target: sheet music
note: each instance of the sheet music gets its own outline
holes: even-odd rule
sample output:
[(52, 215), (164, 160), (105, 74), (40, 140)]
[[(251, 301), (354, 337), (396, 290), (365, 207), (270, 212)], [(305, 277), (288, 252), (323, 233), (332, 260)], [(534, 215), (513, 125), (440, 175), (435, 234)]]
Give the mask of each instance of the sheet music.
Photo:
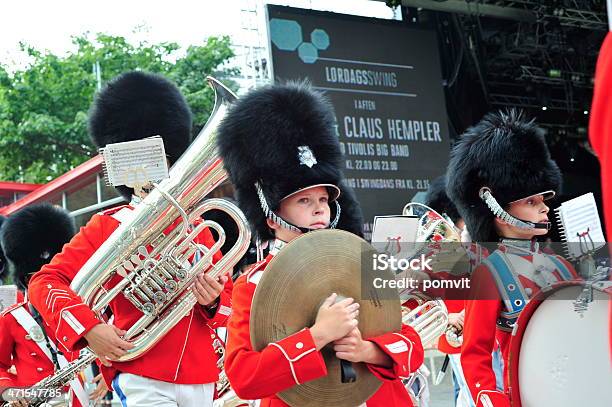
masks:
[[(411, 259), (414, 255), (424, 243), (417, 241), (417, 233), (419, 226), (419, 217), (408, 215), (393, 215), (389, 216), (375, 216), (372, 234), (372, 245), (380, 254), (384, 253), (391, 257), (398, 259)], [(409, 270), (401, 270), (399, 269), (394, 271), (396, 281), (408, 280), (414, 277), (413, 271)], [(405, 301), (413, 290), (412, 286), (411, 287), (398, 288), (398, 294)]]
[(166, 156), (162, 138), (158, 136), (140, 140), (110, 144), (101, 149), (104, 160), (105, 174), (108, 183), (112, 186), (125, 185), (131, 187), (138, 185), (144, 185), (150, 182), (159, 182), (168, 177), (168, 170)]
[(0, 312), (17, 302), (17, 287), (14, 285), (2, 285), (0, 288)]
[(561, 228), (562, 235), (568, 244), (567, 247), (569, 256), (576, 258), (581, 255), (579, 234), (584, 234), (588, 229), (590, 238), (595, 245), (595, 250), (601, 247), (605, 244), (605, 240), (594, 196), (592, 192), (563, 203), (556, 211)]
[(372, 234), (372, 244), (376, 250), (382, 253), (386, 252), (400, 258), (411, 255), (407, 251), (416, 251), (415, 246), (419, 222), (419, 218), (414, 216), (400, 215), (395, 216), (375, 216)]

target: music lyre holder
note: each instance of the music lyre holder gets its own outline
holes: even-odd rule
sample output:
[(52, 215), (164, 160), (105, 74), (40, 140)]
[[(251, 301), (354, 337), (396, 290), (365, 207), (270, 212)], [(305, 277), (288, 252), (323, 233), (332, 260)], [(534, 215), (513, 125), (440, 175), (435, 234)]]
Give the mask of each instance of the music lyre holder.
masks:
[(590, 234), (590, 227), (584, 233), (576, 233), (577, 236), (581, 254), (576, 260), (578, 264), (578, 270), (580, 275), (585, 279), (586, 283), (581, 293), (574, 302), (574, 310), (581, 315), (587, 310), (589, 305), (593, 300), (593, 290), (592, 285), (601, 280), (607, 278), (607, 269), (602, 272), (598, 272), (597, 265), (593, 256), (597, 250)]

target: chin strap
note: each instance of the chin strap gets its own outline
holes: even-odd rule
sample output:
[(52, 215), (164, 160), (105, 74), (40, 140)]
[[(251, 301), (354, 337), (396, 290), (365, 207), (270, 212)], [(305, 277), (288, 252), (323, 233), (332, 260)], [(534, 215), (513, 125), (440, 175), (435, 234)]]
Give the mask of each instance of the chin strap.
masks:
[[(272, 211), (268, 204), (263, 191), (259, 183), (255, 183), (255, 186), (260, 203), (260, 205), (266, 217), (270, 219), (284, 228), (298, 233), (306, 233), (317, 229), (312, 229), (298, 226), (291, 223), (287, 221)], [(329, 224), (328, 229), (335, 229), (339, 221), (341, 212), (341, 208), (339, 204), (336, 199), (334, 202), (336, 206), (336, 214), (334, 220)]]
[(510, 225), (525, 229), (541, 229), (550, 230), (551, 226), (551, 222), (538, 223), (522, 220), (511, 215), (503, 209), (503, 208), (493, 196), (490, 189), (486, 187), (482, 187), (479, 192), (479, 196), (493, 213), (497, 217), (501, 219)]

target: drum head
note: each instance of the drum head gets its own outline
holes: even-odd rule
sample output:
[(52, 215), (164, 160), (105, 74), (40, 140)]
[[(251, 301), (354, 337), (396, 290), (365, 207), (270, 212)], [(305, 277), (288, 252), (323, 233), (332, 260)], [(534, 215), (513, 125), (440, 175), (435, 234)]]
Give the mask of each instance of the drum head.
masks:
[(575, 311), (575, 299), (579, 297), (584, 287), (581, 283), (562, 283), (528, 304), (521, 314), (511, 343), (509, 373), (512, 392), (513, 406), (531, 407), (550, 406), (561, 407), (580, 406), (597, 407), (612, 406), (612, 361), (610, 353), (611, 318), (609, 308), (612, 289), (612, 282), (602, 282), (594, 285), (593, 300), (583, 312)]

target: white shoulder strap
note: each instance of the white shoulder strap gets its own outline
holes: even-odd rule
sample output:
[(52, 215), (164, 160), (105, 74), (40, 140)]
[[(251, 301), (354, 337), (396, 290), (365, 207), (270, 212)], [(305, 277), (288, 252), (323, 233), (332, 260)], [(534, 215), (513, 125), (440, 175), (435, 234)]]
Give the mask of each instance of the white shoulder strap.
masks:
[[(19, 324), (30, 334), (33, 330), (42, 329), (30, 313), (25, 308), (25, 306), (21, 306), (14, 309), (10, 312)], [(75, 397), (77, 397), (81, 403), (81, 406), (88, 406), (88, 397), (82, 384), (77, 377), (70, 381), (70, 387)], [(53, 360), (50, 349), (46, 345), (47, 341), (43, 340), (36, 341), (32, 338), (36, 344), (51, 362)], [(58, 352), (57, 357), (60, 369), (64, 367), (69, 363), (63, 355)], [(57, 352), (57, 349), (55, 345), (52, 341), (48, 341), (49, 345)]]
[[(24, 329), (31, 336), (31, 332), (42, 329), (33, 317), (25, 308), (25, 306), (21, 306), (14, 309), (10, 312), (16, 320)], [(34, 337), (32, 339), (51, 362), (53, 359), (50, 350), (46, 347), (46, 342), (43, 336), (42, 340), (36, 341)], [(53, 348), (54, 346), (53, 342), (49, 342)]]

